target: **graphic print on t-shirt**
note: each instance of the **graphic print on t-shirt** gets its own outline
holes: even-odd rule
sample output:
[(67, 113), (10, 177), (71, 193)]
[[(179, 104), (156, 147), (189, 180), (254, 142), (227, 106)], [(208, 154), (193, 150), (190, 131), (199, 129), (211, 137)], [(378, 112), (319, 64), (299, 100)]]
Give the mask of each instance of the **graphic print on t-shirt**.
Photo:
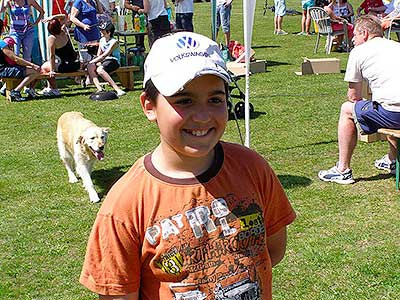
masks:
[[(174, 295), (174, 299), (190, 300), (211, 299), (259, 299), (260, 291), (256, 270), (257, 266), (266, 265), (267, 255), (265, 236), (265, 227), (261, 207), (250, 197), (246, 199), (235, 199), (235, 195), (228, 195), (223, 198), (193, 199), (180, 210), (168, 216), (158, 216), (151, 222), (151, 226), (147, 228), (145, 238), (155, 249), (156, 254), (152, 261), (152, 269), (156, 277), (171, 282), (170, 289)], [(230, 208), (230, 203), (235, 203), (238, 207)]]

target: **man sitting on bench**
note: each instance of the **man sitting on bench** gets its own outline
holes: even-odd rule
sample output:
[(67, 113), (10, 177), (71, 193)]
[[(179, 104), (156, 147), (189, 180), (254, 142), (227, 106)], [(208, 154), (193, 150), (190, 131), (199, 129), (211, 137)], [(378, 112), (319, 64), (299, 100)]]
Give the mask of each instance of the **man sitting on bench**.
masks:
[[(400, 61), (398, 57), (400, 50), (400, 43), (384, 39), (380, 21), (377, 17), (370, 15), (363, 15), (356, 20), (353, 41), (355, 47), (350, 54), (344, 80), (349, 82), (348, 93), (348, 101), (342, 104), (338, 126), (339, 160), (335, 166), (328, 170), (319, 171), (318, 177), (324, 181), (346, 184), (354, 183), (350, 162), (354, 150), (357, 143), (357, 128), (361, 134), (369, 134), (376, 133), (379, 128), (400, 129), (400, 92), (399, 88), (400, 78)], [(395, 174), (396, 139), (388, 136), (389, 152), (383, 157), (375, 162), (375, 167)], [(368, 80), (372, 93), (372, 101), (362, 100), (362, 79)]]
[[(26, 60), (14, 54), (14, 47), (15, 41), (10, 37), (8, 37), (3, 39), (5, 40), (0, 39), (0, 78), (21, 78), (22, 80), (10, 93), (10, 97), (11, 101), (23, 101), (26, 99), (22, 97), (20, 91), (25, 86), (29, 86), (29, 84), (39, 76), (40, 66)], [(3, 22), (4, 21), (0, 20), (0, 35), (3, 30)]]

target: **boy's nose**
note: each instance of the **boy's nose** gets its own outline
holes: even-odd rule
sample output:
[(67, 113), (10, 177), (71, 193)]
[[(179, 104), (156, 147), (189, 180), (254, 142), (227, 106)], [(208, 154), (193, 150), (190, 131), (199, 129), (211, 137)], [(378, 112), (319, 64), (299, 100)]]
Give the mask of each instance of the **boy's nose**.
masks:
[(201, 107), (197, 108), (193, 115), (193, 120), (197, 121), (198, 122), (206, 122), (210, 120), (210, 113), (209, 109), (208, 109), (204, 107)]

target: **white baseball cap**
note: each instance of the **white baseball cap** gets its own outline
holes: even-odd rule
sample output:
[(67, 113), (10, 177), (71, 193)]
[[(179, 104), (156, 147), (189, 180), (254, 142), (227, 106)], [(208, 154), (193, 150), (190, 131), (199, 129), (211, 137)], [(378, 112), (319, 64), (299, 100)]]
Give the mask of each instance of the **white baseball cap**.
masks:
[(183, 88), (190, 81), (199, 76), (209, 74), (215, 75), (230, 83), (231, 78), (227, 70), (226, 65), (217, 43), (202, 35), (190, 32), (179, 32), (156, 40), (151, 49), (146, 59), (144, 66), (144, 74), (143, 87), (145, 87), (147, 81), (151, 79), (156, 88), (162, 95), (167, 96), (173, 95)]

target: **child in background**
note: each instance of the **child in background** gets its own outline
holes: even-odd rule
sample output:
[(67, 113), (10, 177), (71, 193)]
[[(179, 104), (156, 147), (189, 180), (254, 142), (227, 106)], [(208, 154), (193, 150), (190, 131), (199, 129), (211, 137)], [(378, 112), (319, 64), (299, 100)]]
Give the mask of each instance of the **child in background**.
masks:
[(336, 16), (341, 17), (348, 21), (350, 23), (352, 23), (352, 18), (354, 15), (354, 13), (352, 5), (346, 0), (333, 0), (329, 6), (332, 6), (333, 11)]
[(153, 300), (158, 299), (218, 299), (228, 299), (228, 292), (242, 299), (257, 299), (270, 300), (272, 296), (272, 267), (282, 260), (286, 247), (286, 228), (296, 217), (277, 177), (269, 165), (259, 154), (243, 146), (221, 141), (228, 119), (227, 103), (230, 77), (217, 43), (204, 36), (189, 32), (179, 32), (156, 40), (145, 62), (144, 92), (140, 96), (141, 105), (148, 120), (155, 123), (159, 127), (160, 143), (152, 152), (139, 159), (133, 166), (111, 189), (97, 216), (89, 241), (80, 282), (103, 299)]
[(119, 96), (126, 94), (123, 90), (119, 88), (109, 74), (117, 70), (120, 66), (120, 51), (118, 42), (113, 36), (115, 29), (114, 25), (110, 22), (101, 25), (100, 30), (102, 36), (100, 40), (99, 45), (98, 52), (96, 57), (90, 61), (87, 67), (89, 76), (95, 85), (98, 91), (103, 91), (101, 86), (97, 75), (99, 75), (107, 82), (112, 86)]
[(309, 13), (308, 8), (315, 6), (315, 1), (313, 0), (303, 0), (301, 1), (302, 5), (302, 9), (303, 9), (302, 15), (301, 28), (301, 32), (297, 34), (299, 35), (310, 35), (310, 29), (311, 17)]
[(360, 16), (364, 11), (364, 14), (368, 14), (370, 13), (376, 15), (376, 14), (384, 12), (386, 10), (386, 6), (383, 4), (382, 0), (364, 0), (360, 5), (357, 10), (357, 16)]

